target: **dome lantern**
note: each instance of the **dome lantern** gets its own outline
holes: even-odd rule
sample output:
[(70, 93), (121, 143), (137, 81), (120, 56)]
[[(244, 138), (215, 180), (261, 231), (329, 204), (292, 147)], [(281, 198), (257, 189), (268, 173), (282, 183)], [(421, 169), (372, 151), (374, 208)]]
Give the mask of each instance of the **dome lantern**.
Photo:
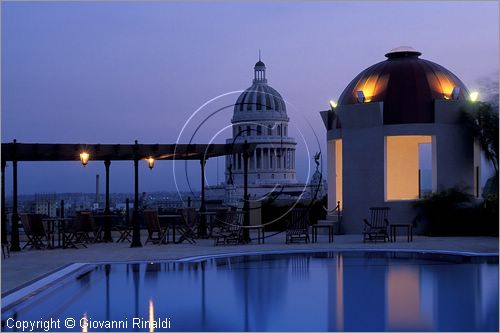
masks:
[(266, 69), (265, 65), (261, 60), (261, 54), (259, 49), (259, 61), (255, 64), (254, 69), (254, 82), (263, 82), (263, 83), (267, 82), (265, 73)]

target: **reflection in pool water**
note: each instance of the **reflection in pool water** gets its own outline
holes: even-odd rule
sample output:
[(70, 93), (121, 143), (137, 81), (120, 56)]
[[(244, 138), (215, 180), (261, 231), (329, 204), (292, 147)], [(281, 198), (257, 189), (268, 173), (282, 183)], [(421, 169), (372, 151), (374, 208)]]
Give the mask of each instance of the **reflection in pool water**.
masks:
[[(476, 258), (446, 255), (429, 255), (387, 252), (330, 252), (277, 255), (257, 255), (210, 259), (206, 261), (185, 263), (175, 262), (108, 264), (94, 266), (85, 274), (71, 278), (19, 305), (2, 313), (2, 330), (13, 330), (6, 326), (8, 317), (18, 320), (62, 319), (76, 318), (76, 327), (72, 330), (104, 331), (312, 331), (498, 331), (498, 258)], [(121, 322), (123, 326), (106, 329), (105, 320)], [(85, 315), (90, 326), (81, 328), (79, 322)], [(66, 330), (62, 324), (59, 330)], [(154, 321), (156, 326), (147, 324)]]

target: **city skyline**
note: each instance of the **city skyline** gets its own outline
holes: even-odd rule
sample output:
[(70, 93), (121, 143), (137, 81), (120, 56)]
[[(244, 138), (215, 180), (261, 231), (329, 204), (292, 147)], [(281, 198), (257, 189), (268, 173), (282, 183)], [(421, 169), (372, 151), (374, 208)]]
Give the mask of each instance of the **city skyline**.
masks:
[[(216, 109), (224, 110), (207, 122), (193, 140), (197, 143), (213, 141), (219, 143), (231, 136), (229, 128), (215, 135), (231, 122), (232, 107), (239, 93), (251, 85), (253, 70), (260, 49), (268, 70), (269, 83), (280, 92), (286, 102), (291, 124), (290, 131), (298, 139), (297, 160), (297, 177), (303, 181), (315, 171), (310, 156), (320, 149), (326, 155), (326, 138), (319, 112), (328, 108), (328, 101), (339, 97), (345, 87), (357, 74), (370, 65), (385, 59), (383, 55), (390, 49), (402, 45), (410, 45), (423, 53), (422, 58), (441, 64), (458, 75), (470, 90), (479, 90), (479, 79), (498, 77), (498, 2), (362, 2), (350, 3), (342, 2), (200, 3), (70, 2), (2, 3), (2, 141), (73, 143), (132, 143), (136, 139), (143, 143), (187, 143), (198, 126)], [(84, 168), (77, 162), (19, 163), (19, 193), (54, 192), (92, 192), (95, 185), (95, 174), (105, 175), (103, 162), (91, 162)], [(140, 166), (140, 191), (175, 191), (172, 173), (172, 162), (159, 162), (151, 172), (143, 162)], [(112, 162), (110, 192), (133, 192), (133, 164), (125, 162)], [(208, 185), (224, 181), (224, 162), (222, 157), (217, 170), (217, 162), (210, 160), (207, 166)], [(186, 172), (194, 189), (199, 189), (199, 163), (189, 161)], [(184, 175), (184, 161), (176, 162), (176, 176), (181, 190), (188, 190)], [(6, 193), (12, 194), (11, 167), (6, 168)], [(200, 110), (186, 126), (181, 135), (181, 129), (196, 111)]]

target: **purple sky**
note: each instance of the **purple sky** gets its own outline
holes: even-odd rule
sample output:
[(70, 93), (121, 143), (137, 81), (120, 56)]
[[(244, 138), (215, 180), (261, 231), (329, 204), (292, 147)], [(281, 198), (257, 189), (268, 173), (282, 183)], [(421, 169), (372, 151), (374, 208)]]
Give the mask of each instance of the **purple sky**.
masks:
[[(269, 84), (279, 91), (287, 101), (292, 130), (299, 143), (297, 158), (299, 180), (306, 180), (309, 161), (305, 152), (306, 143), (312, 153), (319, 150), (313, 132), (317, 134), (325, 157), (326, 135), (318, 111), (327, 109), (329, 99), (336, 99), (354, 76), (370, 65), (385, 59), (383, 55), (390, 49), (402, 45), (410, 45), (423, 53), (422, 57), (443, 65), (459, 76), (470, 89), (478, 89), (478, 79), (498, 76), (499, 36), (498, 2), (336, 2), (226, 2), (202, 3), (152, 2), (148, 3), (116, 2), (2, 2), (1, 76), (2, 110), (2, 141), (72, 143), (132, 143), (136, 139), (143, 143), (174, 143), (188, 117), (207, 101), (227, 92), (242, 90), (250, 86), (259, 48), (266, 66)], [(103, 162), (91, 162), (85, 169), (78, 163), (20, 163), (19, 168), (19, 194), (42, 192), (94, 192), (96, 172), (104, 179)], [(152, 172), (141, 163), (141, 191), (174, 190), (171, 162), (158, 162)], [(114, 162), (111, 167), (111, 191), (116, 192), (133, 192), (133, 167), (131, 162)], [(205, 116), (222, 106), (233, 104), (239, 94), (234, 93), (209, 104), (186, 127), (180, 141), (187, 142), (194, 129)], [(229, 108), (205, 125), (194, 141), (199, 143), (209, 141), (216, 132), (229, 123), (233, 110)], [(190, 183), (199, 189), (199, 162), (189, 162)], [(177, 179), (181, 189), (185, 189), (184, 162), (176, 162)], [(208, 183), (217, 182), (216, 159), (208, 162)], [(11, 168), (7, 167), (7, 194), (11, 193)], [(214, 139), (220, 143), (231, 134), (226, 130)], [(222, 159), (219, 169), (219, 181), (224, 180)], [(303, 131), (305, 142), (297, 133)]]

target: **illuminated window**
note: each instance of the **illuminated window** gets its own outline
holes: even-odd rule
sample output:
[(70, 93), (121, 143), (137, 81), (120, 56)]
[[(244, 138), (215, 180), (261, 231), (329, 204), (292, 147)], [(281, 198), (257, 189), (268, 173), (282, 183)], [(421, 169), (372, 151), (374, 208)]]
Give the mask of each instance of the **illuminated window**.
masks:
[(385, 139), (385, 200), (412, 200), (417, 199), (427, 192), (432, 191), (432, 136), (387, 136)]
[(343, 176), (342, 167), (342, 140), (338, 139), (340, 140), (335, 140), (335, 183), (336, 201), (340, 201), (342, 204), (342, 174)]

